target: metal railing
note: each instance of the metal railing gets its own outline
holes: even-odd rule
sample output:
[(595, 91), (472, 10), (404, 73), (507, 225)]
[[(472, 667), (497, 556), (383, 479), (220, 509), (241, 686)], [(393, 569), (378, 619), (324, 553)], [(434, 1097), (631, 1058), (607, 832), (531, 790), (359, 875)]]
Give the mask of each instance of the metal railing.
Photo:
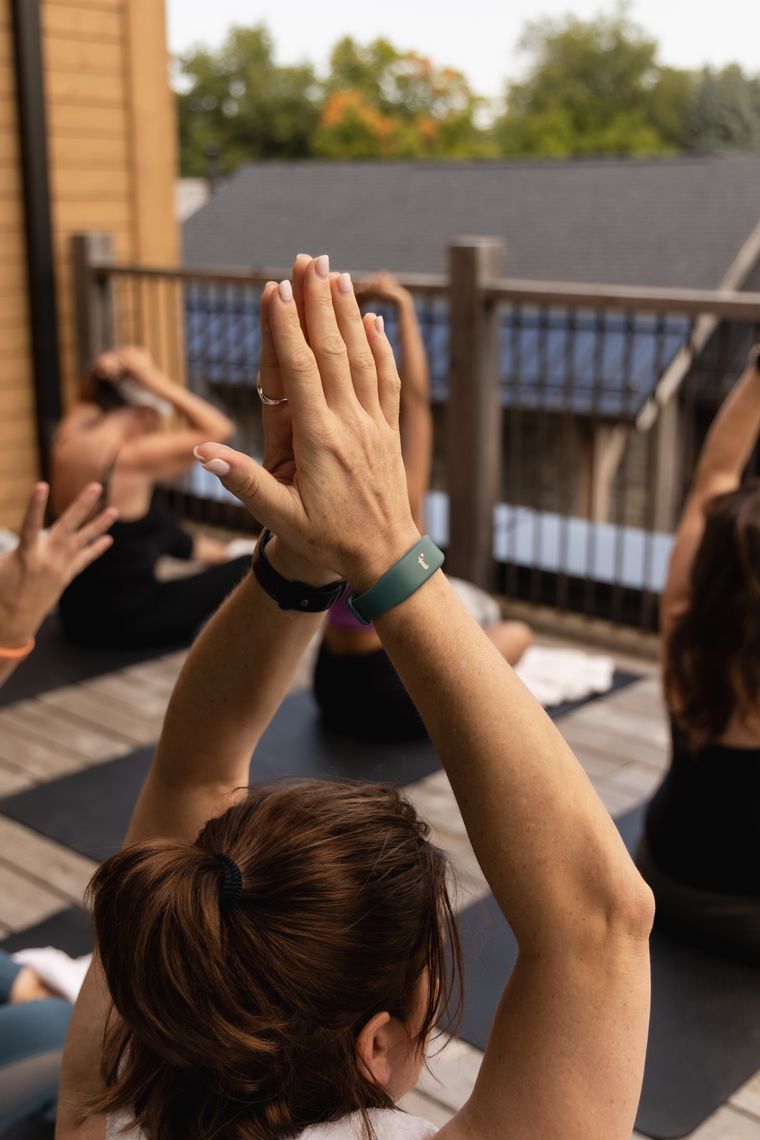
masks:
[[(436, 437), (429, 529), (447, 548), (450, 571), (519, 599), (646, 629), (656, 628), (657, 598), (664, 580), (673, 530), (700, 445), (720, 400), (739, 374), (748, 350), (760, 332), (760, 295), (734, 292), (628, 288), (510, 280), (502, 276), (503, 250), (494, 239), (470, 239), (451, 246), (449, 275), (400, 275), (414, 295), (430, 366)], [(224, 405), (239, 425), (235, 444), (261, 454), (260, 408), (255, 389), (259, 349), (258, 300), (264, 282), (287, 275), (284, 267), (243, 272), (144, 267), (114, 263), (102, 235), (76, 238), (79, 345), (83, 368), (102, 347), (125, 342), (146, 344), (164, 370), (203, 396)], [(254, 524), (212, 477), (196, 470), (172, 490), (180, 511), (208, 522), (246, 529)], [(393, 309), (385, 312), (390, 339), (398, 340)]]

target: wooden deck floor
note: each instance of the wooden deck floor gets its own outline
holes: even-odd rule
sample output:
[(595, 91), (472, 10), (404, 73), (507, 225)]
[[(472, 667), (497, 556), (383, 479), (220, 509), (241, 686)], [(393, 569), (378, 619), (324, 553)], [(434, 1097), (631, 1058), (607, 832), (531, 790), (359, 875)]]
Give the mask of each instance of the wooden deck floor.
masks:
[[(157, 738), (167, 701), (184, 656), (175, 654), (0, 709), (0, 796), (128, 752)], [(657, 677), (651, 662), (635, 662), (641, 681), (562, 718), (560, 726), (611, 813), (618, 814), (644, 799), (657, 784), (667, 758), (667, 736)], [(78, 903), (95, 865), (92, 861), (0, 815), (0, 931), (8, 933), (23, 929), (71, 903)], [(449, 852), (461, 883), (460, 905), (466, 905), (487, 889), (469, 844), (446, 778), (441, 772), (421, 780), (405, 790), (431, 824), (434, 840)], [(405, 1099), (406, 1108), (442, 1125), (470, 1094), (482, 1055), (461, 1040), (454, 1040), (432, 1062), (416, 1090)], [(696, 1132), (689, 1140), (758, 1140), (760, 1136), (760, 1072)], [(297, 684), (306, 684), (307, 670), (303, 670)]]

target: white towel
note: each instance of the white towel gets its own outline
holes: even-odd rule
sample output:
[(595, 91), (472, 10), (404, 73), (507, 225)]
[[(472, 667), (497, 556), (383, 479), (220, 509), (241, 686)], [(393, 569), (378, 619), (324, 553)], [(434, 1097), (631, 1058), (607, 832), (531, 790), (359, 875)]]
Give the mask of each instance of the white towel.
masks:
[(73, 1004), (77, 998), (91, 961), (91, 954), (75, 959), (60, 950), (49, 946), (42, 948), (32, 948), (20, 951), (11, 956), (17, 963), (30, 966), (48, 988)]
[(607, 692), (612, 686), (615, 665), (612, 658), (600, 655), (591, 655), (580, 650), (532, 646), (527, 650), (514, 670), (526, 686), (541, 704), (548, 708), (566, 701), (583, 699), (591, 695)]

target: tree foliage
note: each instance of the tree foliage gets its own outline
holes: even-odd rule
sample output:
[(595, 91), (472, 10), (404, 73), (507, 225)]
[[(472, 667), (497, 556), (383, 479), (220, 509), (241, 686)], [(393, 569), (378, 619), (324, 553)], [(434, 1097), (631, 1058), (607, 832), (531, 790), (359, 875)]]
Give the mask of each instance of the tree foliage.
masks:
[(738, 65), (730, 65), (720, 70), (705, 68), (696, 80), (693, 97), (687, 111), (683, 143), (687, 149), (700, 152), (717, 152), (729, 150), (760, 150), (760, 76), (747, 76)]
[(182, 173), (188, 175), (206, 174), (210, 154), (218, 154), (221, 172), (229, 173), (242, 162), (260, 158), (303, 158), (312, 154), (312, 140), (320, 114), (320, 88), (311, 65), (279, 66), (274, 62), (271, 37), (263, 25), (251, 28), (233, 27), (220, 49), (215, 52), (200, 48), (180, 57), (178, 64), (181, 88), (178, 97), (181, 161)]
[(549, 155), (619, 154), (636, 155), (658, 154), (679, 148), (683, 117), (691, 95), (690, 74), (663, 68), (657, 63), (657, 45), (618, 11), (615, 15), (584, 21), (571, 16), (559, 21), (540, 21), (528, 25), (519, 45), (532, 56), (532, 65), (525, 80), (508, 88), (506, 109), (495, 130), (504, 154)]
[(347, 36), (337, 43), (331, 55), (330, 70), (324, 86), (325, 97), (319, 127), (314, 140), (314, 153), (322, 157), (339, 158), (403, 157), (468, 157), (488, 150), (488, 142), (476, 123), (477, 115), (484, 101), (475, 95), (463, 74), (455, 69), (437, 66), (424, 56), (410, 51), (401, 51), (382, 37), (364, 47)]
[(309, 63), (286, 67), (276, 62), (271, 38), (265, 26), (233, 27), (218, 50), (197, 48), (178, 59), (177, 76), (182, 173), (205, 175), (211, 155), (217, 155), (221, 172), (228, 173), (247, 160), (274, 158), (444, 158), (467, 159), (498, 156), (647, 155), (760, 148), (760, 76), (747, 76), (737, 65), (694, 73), (662, 66), (655, 43), (619, 9), (613, 15), (586, 21), (571, 17), (528, 24), (520, 43), (531, 59), (526, 78), (509, 86), (501, 114), (486, 124), (487, 102), (475, 93), (461, 71), (439, 65), (417, 52), (401, 49), (382, 37), (364, 45), (347, 36), (334, 45), (326, 75), (319, 77)]

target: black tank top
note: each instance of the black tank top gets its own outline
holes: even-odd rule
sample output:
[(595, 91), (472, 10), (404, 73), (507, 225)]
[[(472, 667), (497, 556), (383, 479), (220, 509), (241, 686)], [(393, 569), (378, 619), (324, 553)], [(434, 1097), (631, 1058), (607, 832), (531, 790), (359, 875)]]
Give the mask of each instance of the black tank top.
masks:
[(646, 834), (652, 857), (660, 869), (685, 885), (732, 895), (760, 897), (760, 748), (737, 748), (716, 743), (694, 751), (683, 732), (672, 723), (672, 756), (670, 768), (648, 807), (646, 822)]

